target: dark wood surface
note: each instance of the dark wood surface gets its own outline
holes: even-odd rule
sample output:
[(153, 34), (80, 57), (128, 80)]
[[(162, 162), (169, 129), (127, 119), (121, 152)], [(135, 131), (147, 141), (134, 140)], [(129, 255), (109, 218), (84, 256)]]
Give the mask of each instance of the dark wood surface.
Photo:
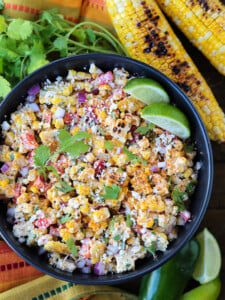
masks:
[[(214, 157), (214, 182), (211, 200), (205, 216), (199, 230), (202, 230), (205, 226), (211, 231), (218, 241), (221, 249), (223, 262), (220, 276), (222, 284), (222, 288), (219, 300), (225, 300), (225, 144), (219, 144), (212, 142), (213, 153)], [(224, 112), (225, 110), (225, 76), (221, 75), (199, 51), (191, 45), (189, 41), (177, 29), (173, 27), (177, 35), (182, 42), (185, 48), (196, 64), (208, 83), (217, 99)], [(120, 286), (137, 294), (141, 280), (136, 280)]]

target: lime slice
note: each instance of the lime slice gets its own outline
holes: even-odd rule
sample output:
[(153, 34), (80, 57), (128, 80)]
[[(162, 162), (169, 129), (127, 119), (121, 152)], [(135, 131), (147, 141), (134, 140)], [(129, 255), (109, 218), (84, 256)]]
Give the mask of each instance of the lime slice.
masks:
[(185, 139), (189, 138), (191, 134), (189, 122), (187, 118), (182, 111), (181, 111), (177, 108), (171, 105), (163, 103), (155, 103), (145, 107), (141, 112), (144, 119), (170, 132), (176, 135), (181, 138)]
[(219, 274), (221, 267), (221, 254), (219, 246), (217, 241), (213, 235), (205, 228), (202, 232), (198, 234), (196, 238), (200, 245), (201, 246), (200, 253), (195, 269), (193, 273), (193, 278), (198, 281), (199, 281), (201, 285), (215, 279)]
[(157, 82), (151, 79), (147, 78), (136, 78), (129, 80), (125, 85), (123, 89), (125, 92), (130, 94), (134, 96), (139, 100), (147, 104), (148, 105), (154, 103), (160, 103), (158, 102), (168, 103), (170, 99), (167, 93), (163, 87)]

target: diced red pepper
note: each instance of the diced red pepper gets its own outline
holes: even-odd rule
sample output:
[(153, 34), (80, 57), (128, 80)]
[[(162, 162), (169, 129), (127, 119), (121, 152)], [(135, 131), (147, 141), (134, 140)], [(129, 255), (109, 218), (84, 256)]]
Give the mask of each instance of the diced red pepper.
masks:
[(43, 122), (46, 123), (50, 124), (51, 122), (52, 116), (51, 112), (46, 112), (43, 116)]
[(51, 225), (51, 221), (47, 218), (44, 216), (40, 216), (42, 217), (38, 217), (40, 218), (34, 223), (36, 227), (37, 227), (41, 230), (43, 231), (44, 230), (50, 226)]
[(97, 84), (101, 85), (106, 84), (112, 81), (113, 79), (113, 75), (111, 71), (109, 71), (101, 75), (99, 75), (96, 79)]
[(118, 88), (120, 89), (115, 89), (113, 93), (113, 99), (116, 100), (120, 100), (124, 98), (125, 94), (122, 88)]
[(30, 167), (33, 167), (34, 165), (33, 157), (35, 154), (35, 152), (33, 151), (29, 153), (28, 154), (29, 163)]
[(21, 195), (21, 192), (22, 184), (16, 183), (15, 186), (15, 192), (14, 196), (15, 200)]
[(34, 186), (42, 193), (48, 192), (47, 191), (51, 186), (51, 184), (47, 183), (44, 182), (43, 178), (39, 175), (38, 175), (34, 182)]
[(87, 258), (90, 258), (91, 257), (90, 248), (90, 241), (89, 239), (85, 239), (84, 241), (83, 239), (82, 246), (81, 245), (79, 253), (82, 257), (83, 256)]
[(38, 147), (38, 143), (36, 141), (34, 136), (34, 132), (33, 131), (29, 131), (29, 132), (22, 133), (21, 135), (21, 139), (24, 147), (28, 150), (33, 150), (37, 148)]
[(61, 155), (58, 160), (56, 164), (55, 163), (55, 167), (58, 172), (63, 174), (65, 172), (65, 168), (69, 167), (68, 166), (68, 159), (65, 155)]
[(79, 121), (78, 115), (76, 113), (66, 112), (65, 116), (64, 117), (64, 122), (65, 124), (69, 124), (73, 121), (74, 124), (77, 124)]
[(97, 160), (94, 164), (95, 172), (95, 177), (100, 176), (103, 170), (106, 169), (106, 166), (104, 161), (100, 160), (98, 162)]
[(54, 236), (59, 237), (59, 230), (63, 227), (61, 225), (59, 226), (50, 226), (49, 233), (50, 234)]

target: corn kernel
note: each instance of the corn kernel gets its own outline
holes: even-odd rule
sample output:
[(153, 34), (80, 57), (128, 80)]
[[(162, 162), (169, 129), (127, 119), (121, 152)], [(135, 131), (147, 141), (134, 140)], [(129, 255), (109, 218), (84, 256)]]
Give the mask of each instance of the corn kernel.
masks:
[(41, 128), (40, 123), (41, 122), (35, 121), (33, 122), (32, 123), (31, 128), (35, 130), (37, 130)]
[(54, 120), (53, 121), (53, 125), (55, 125), (56, 129), (59, 129), (64, 126), (64, 122), (63, 118), (59, 118)]
[(33, 185), (30, 189), (30, 191), (36, 194), (40, 193), (39, 192), (39, 190), (34, 186)]
[(0, 186), (2, 189), (6, 188), (9, 182), (9, 179), (7, 178), (3, 179), (5, 180), (0, 180)]
[(78, 132), (80, 131), (80, 127), (76, 126), (74, 127), (70, 130), (70, 132), (73, 136), (74, 135)]
[(187, 178), (191, 176), (193, 172), (192, 173), (192, 169), (188, 168), (189, 169), (186, 169), (183, 175), (186, 179)]
[(68, 230), (67, 232), (67, 229), (61, 229), (60, 231), (59, 229), (59, 234), (61, 237), (63, 241), (67, 241), (69, 239), (73, 238), (72, 232), (71, 234)]
[(11, 145), (13, 143), (15, 136), (13, 132), (7, 132), (5, 142), (6, 144)]

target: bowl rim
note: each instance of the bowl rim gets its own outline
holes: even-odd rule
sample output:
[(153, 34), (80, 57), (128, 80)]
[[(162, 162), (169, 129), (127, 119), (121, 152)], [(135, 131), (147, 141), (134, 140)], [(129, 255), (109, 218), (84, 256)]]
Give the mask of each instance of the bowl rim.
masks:
[[(115, 58), (122, 59), (125, 64), (126, 62), (136, 64), (145, 68), (149, 68), (150, 71), (157, 76), (168, 82), (168, 85), (181, 97), (185, 98), (192, 110), (194, 116), (200, 124), (200, 130), (207, 146), (205, 154), (209, 161), (208, 172), (206, 187), (207, 196), (206, 196), (203, 204), (195, 220), (195, 223), (183, 240), (166, 256), (157, 261), (154, 266), (146, 267), (134, 273), (135, 269), (121, 274), (123, 278), (112, 278), (100, 280), (90, 279), (82, 278), (84, 279), (73, 279), (73, 273), (65, 272), (65, 276), (60, 274), (56, 274), (33, 262), (28, 256), (17, 249), (16, 245), (10, 242), (0, 224), (0, 233), (7, 244), (22, 258), (30, 264), (30, 265), (43, 272), (58, 279), (79, 284), (94, 285), (119, 284), (137, 278), (155, 270), (168, 261), (192, 238), (198, 229), (207, 209), (211, 196), (213, 184), (213, 177), (214, 173), (213, 166), (213, 157), (211, 143), (205, 126), (197, 110), (192, 102), (179, 86), (168, 77), (153, 67), (134, 59), (114, 54), (94, 53), (89, 53), (87, 54), (80, 54), (67, 57), (56, 60), (38, 69), (27, 76), (15, 86), (12, 90), (0, 104), (0, 109), (4, 106), (13, 95), (15, 90), (19, 89), (22, 84), (37, 74), (41, 73), (48, 69), (51, 66), (55, 66), (59, 63), (76, 60), (82, 57), (86, 57), (89, 66), (90, 62), (88, 60), (97, 58), (99, 57), (108, 59)], [(71, 279), (68, 277), (70, 273)]]

